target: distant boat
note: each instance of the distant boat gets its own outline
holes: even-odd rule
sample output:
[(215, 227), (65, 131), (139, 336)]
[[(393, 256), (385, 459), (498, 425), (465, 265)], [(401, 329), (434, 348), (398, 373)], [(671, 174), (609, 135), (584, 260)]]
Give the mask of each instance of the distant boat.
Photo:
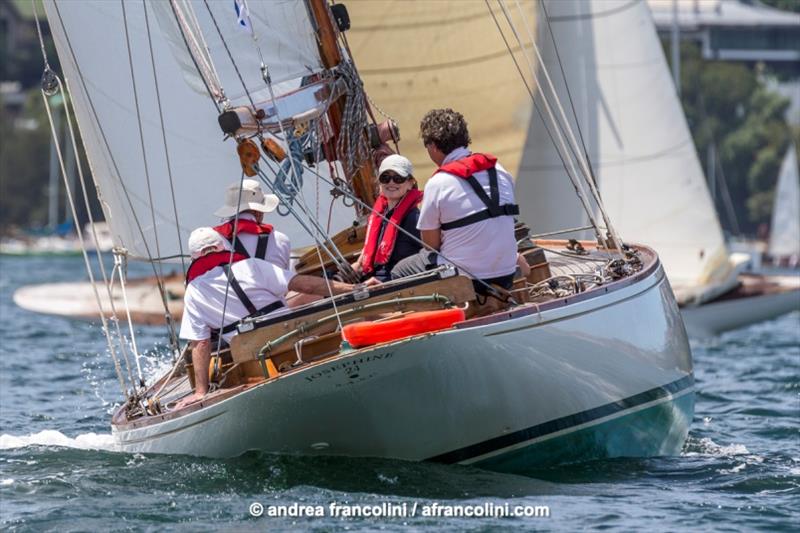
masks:
[[(99, 315), (93, 287), (90, 281), (75, 282), (48, 283), (19, 287), (13, 294), (13, 302), (22, 308), (33, 312), (83, 320), (97, 320)], [(164, 323), (164, 309), (155, 277), (146, 277), (128, 281), (126, 286), (128, 305), (133, 323), (148, 325), (159, 325)], [(180, 320), (183, 309), (184, 284), (182, 275), (166, 277), (164, 281), (169, 310), (174, 320)], [(108, 292), (100, 289), (99, 294), (103, 308), (108, 318), (111, 318), (111, 308)], [(119, 310), (124, 309), (124, 298), (118, 287), (110, 292), (115, 306)]]
[[(544, 20), (539, 26), (544, 59), (558, 93), (566, 103), (571, 96), (577, 116), (577, 123), (568, 106), (567, 113), (580, 130), (606, 207), (621, 235), (633, 242), (646, 242), (658, 251), (678, 301), (690, 336), (704, 337), (783, 314), (800, 307), (800, 292), (790, 279), (746, 274), (749, 255), (729, 252), (660, 43), (655, 32), (651, 14), (645, 3), (633, 2), (612, 7), (605, 1), (583, 2), (562, 1), (547, 3), (555, 45)], [(538, 117), (532, 122), (517, 189), (522, 200), (522, 215), (537, 234), (561, 227), (586, 227), (587, 219), (566, 182), (556, 178), (562, 166)], [(562, 65), (571, 94), (559, 71)]]
[(773, 265), (794, 268), (800, 267), (800, 176), (798, 172), (798, 160), (796, 147), (792, 142), (787, 150), (781, 166), (778, 181), (775, 192), (769, 242), (767, 251), (769, 263)]
[[(0, 239), (0, 254), (15, 256), (63, 256), (80, 255), (82, 251), (81, 243), (74, 233), (67, 233), (63, 235), (54, 234), (42, 235), (22, 235)], [(113, 243), (108, 225), (104, 222), (97, 222), (95, 224), (98, 240), (96, 247), (91, 236), (91, 226), (87, 222), (84, 232), (88, 239), (86, 249), (88, 253), (97, 251), (108, 252), (113, 248)]]

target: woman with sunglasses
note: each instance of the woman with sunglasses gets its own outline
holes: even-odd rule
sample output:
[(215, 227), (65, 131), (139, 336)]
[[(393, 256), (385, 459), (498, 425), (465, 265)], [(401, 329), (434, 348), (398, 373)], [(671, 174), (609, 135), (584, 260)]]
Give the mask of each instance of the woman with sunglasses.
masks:
[(418, 206), (422, 198), (422, 192), (418, 190), (411, 162), (401, 155), (393, 154), (383, 160), (379, 169), (379, 178), (380, 194), (375, 203), (369, 219), (364, 247), (359, 258), (352, 267), (366, 279), (374, 276), (378, 281), (388, 281), (391, 277), (391, 270), (400, 260), (419, 252), (422, 247), (417, 223), (419, 215)]

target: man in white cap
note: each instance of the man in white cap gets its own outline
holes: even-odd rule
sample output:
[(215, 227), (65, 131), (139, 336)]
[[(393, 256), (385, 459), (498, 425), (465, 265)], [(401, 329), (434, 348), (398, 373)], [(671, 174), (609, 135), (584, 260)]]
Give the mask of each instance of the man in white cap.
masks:
[[(211, 340), (219, 335), (227, 342), (238, 332), (236, 328), (243, 318), (277, 312), (285, 306), (285, 296), (289, 290), (321, 296), (329, 295), (328, 283), (324, 279), (295, 273), (260, 259), (247, 257), (235, 251), (231, 253), (230, 245), (214, 228), (202, 227), (191, 232), (188, 244), (192, 259), (187, 274), (187, 285), (184, 297), (184, 309), (179, 337), (191, 341), (195, 380), (195, 393), (177, 403), (176, 410), (201, 399), (207, 393), (209, 381), (208, 370), (212, 349), (216, 349), (216, 340)], [(354, 286), (346, 283), (330, 280), (330, 289), (335, 295), (352, 291)]]
[[(270, 194), (264, 194), (258, 181), (253, 179), (244, 179), (241, 184), (241, 195), (239, 182), (232, 184), (226, 189), (224, 206), (213, 213), (226, 221), (213, 228), (233, 246), (235, 251), (246, 256), (265, 260), (289, 271), (291, 246), (288, 236), (274, 229), (271, 225), (263, 223), (264, 214), (275, 210), (279, 202), (278, 196)], [(234, 240), (234, 226), (236, 230), (236, 237)], [(238, 221), (235, 219), (238, 212)]]

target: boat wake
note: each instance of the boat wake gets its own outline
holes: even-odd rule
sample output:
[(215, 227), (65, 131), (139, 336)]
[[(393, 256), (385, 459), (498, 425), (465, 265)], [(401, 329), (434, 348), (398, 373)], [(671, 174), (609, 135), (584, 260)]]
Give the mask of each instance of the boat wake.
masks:
[(38, 433), (21, 436), (10, 435), (6, 434), (0, 435), (0, 450), (4, 450), (34, 446), (52, 446), (90, 450), (97, 450), (116, 451), (114, 440), (112, 434), (97, 434), (92, 432), (78, 435), (74, 438), (69, 437), (58, 431), (54, 430), (45, 430)]
[(697, 456), (704, 456), (725, 457), (739, 455), (749, 455), (750, 451), (743, 445), (739, 444), (722, 445), (715, 443), (712, 439), (707, 437), (699, 438), (694, 438), (690, 436), (687, 440), (681, 455), (690, 457)]

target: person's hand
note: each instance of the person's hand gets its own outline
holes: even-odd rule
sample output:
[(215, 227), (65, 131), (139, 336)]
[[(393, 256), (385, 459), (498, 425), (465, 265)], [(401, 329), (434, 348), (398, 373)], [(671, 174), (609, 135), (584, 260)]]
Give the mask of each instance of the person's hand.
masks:
[(352, 262), (351, 267), (355, 273), (359, 275), (359, 276), (363, 274), (363, 269), (361, 264), (360, 261), (357, 261), (353, 263)]
[(184, 398), (175, 405), (172, 409), (174, 411), (180, 410), (187, 406), (202, 400), (205, 396), (205, 393), (201, 394), (199, 393), (195, 393), (190, 396)]
[(380, 285), (383, 283), (373, 276), (362, 282), (363, 285), (368, 287)]

